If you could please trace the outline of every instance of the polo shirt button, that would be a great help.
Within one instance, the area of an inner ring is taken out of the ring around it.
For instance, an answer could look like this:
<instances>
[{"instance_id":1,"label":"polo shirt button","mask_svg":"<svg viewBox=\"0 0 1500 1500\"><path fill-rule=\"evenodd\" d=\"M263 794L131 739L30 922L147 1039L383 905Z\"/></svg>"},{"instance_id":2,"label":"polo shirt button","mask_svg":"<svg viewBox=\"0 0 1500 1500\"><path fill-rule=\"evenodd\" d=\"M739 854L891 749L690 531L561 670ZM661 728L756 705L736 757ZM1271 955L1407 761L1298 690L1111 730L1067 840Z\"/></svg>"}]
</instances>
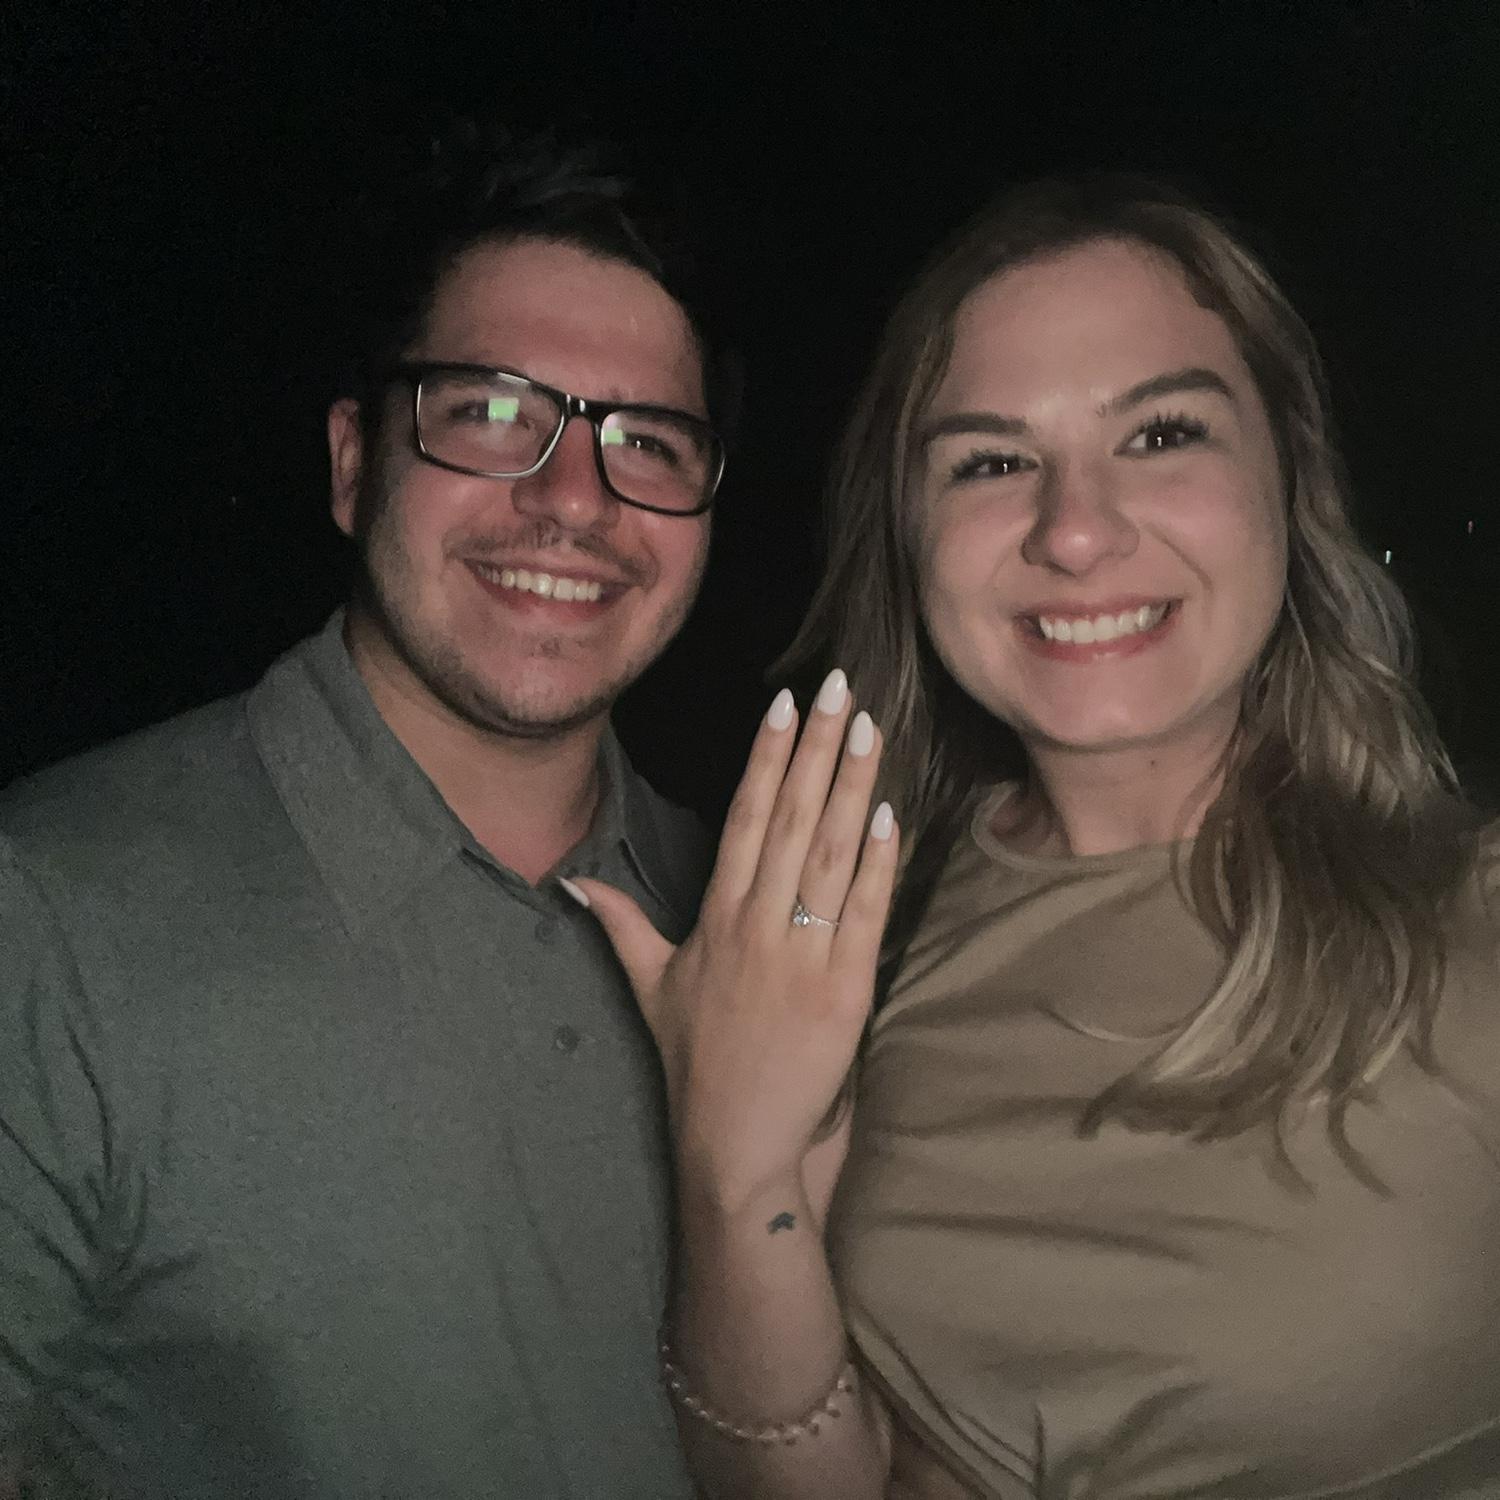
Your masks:
<instances>
[{"instance_id":1,"label":"polo shirt button","mask_svg":"<svg viewBox=\"0 0 1500 1500\"><path fill-rule=\"evenodd\" d=\"M578 1048L581 1038L576 1029L568 1024L558 1025L554 1032L553 1039L554 1048L565 1054L571 1054Z\"/></svg>"},{"instance_id":2,"label":"polo shirt button","mask_svg":"<svg viewBox=\"0 0 1500 1500\"><path fill-rule=\"evenodd\" d=\"M534 930L534 936L540 943L549 944L555 939L558 928L558 923L556 919L551 917L543 917L536 924Z\"/></svg>"}]
</instances>

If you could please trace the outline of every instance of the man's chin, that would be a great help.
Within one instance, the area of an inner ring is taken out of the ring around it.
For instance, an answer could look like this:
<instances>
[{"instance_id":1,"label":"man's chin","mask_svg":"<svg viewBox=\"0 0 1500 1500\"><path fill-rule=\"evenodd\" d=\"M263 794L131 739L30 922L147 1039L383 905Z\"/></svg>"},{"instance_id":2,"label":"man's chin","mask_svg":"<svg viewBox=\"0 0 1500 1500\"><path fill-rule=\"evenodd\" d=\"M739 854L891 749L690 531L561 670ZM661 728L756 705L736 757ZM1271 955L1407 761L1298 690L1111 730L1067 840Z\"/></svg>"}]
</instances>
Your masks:
<instances>
[{"instance_id":1,"label":"man's chin","mask_svg":"<svg viewBox=\"0 0 1500 1500\"><path fill-rule=\"evenodd\" d=\"M532 696L475 693L465 703L454 705L472 725L486 732L512 738L543 742L562 738L605 719L623 688L572 697L539 694Z\"/></svg>"}]
</instances>

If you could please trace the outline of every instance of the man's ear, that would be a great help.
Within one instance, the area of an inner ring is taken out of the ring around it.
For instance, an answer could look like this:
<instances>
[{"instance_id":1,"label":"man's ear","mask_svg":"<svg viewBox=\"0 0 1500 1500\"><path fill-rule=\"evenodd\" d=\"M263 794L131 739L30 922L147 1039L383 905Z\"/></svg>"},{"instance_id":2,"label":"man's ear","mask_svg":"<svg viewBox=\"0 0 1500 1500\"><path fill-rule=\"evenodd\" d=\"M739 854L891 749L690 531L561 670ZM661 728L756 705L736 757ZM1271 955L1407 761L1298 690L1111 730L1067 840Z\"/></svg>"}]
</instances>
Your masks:
<instances>
[{"instance_id":1,"label":"man's ear","mask_svg":"<svg viewBox=\"0 0 1500 1500\"><path fill-rule=\"evenodd\" d=\"M346 536L354 537L358 520L358 505L364 461L364 437L361 425L359 403L352 398L341 398L333 403L328 411L327 426L331 474L331 513L336 524Z\"/></svg>"}]
</instances>

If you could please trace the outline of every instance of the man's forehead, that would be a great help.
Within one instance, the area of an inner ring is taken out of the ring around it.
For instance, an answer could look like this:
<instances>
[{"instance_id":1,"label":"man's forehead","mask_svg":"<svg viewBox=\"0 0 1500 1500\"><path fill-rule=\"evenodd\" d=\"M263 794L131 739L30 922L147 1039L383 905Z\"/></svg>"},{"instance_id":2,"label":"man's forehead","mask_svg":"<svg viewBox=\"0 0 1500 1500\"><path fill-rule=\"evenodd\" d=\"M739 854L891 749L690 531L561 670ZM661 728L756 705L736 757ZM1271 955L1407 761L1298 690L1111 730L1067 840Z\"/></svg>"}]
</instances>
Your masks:
<instances>
[{"instance_id":1,"label":"man's forehead","mask_svg":"<svg viewBox=\"0 0 1500 1500\"><path fill-rule=\"evenodd\" d=\"M503 365L582 394L599 398L701 404L703 371L698 343L685 311L657 281L638 268L561 241L528 239L469 248L449 269L436 288L417 353L428 358Z\"/></svg>"}]
</instances>

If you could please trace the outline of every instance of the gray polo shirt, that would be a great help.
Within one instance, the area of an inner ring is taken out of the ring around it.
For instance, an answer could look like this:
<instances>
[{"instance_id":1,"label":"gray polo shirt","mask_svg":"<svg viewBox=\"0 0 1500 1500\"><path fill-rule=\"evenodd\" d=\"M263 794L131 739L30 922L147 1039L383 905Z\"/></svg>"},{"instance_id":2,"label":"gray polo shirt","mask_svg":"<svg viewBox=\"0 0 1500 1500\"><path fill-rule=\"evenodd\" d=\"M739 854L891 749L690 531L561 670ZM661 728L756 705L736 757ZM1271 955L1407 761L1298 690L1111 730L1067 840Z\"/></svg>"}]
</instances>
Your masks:
<instances>
[{"instance_id":1,"label":"gray polo shirt","mask_svg":"<svg viewBox=\"0 0 1500 1500\"><path fill-rule=\"evenodd\" d=\"M669 1201L657 1062L623 979L596 925L547 879L534 888L480 849L378 716L344 649L338 620L276 664L254 690L34 777L0 802L0 1196L0 1442L35 1442L112 1495L665 1499L691 1494L655 1374L653 1334L664 1296ZM706 862L702 831L638 780L612 737L603 749L607 790L590 836L559 866L620 884L675 938L692 918Z\"/></svg>"}]
</instances>

